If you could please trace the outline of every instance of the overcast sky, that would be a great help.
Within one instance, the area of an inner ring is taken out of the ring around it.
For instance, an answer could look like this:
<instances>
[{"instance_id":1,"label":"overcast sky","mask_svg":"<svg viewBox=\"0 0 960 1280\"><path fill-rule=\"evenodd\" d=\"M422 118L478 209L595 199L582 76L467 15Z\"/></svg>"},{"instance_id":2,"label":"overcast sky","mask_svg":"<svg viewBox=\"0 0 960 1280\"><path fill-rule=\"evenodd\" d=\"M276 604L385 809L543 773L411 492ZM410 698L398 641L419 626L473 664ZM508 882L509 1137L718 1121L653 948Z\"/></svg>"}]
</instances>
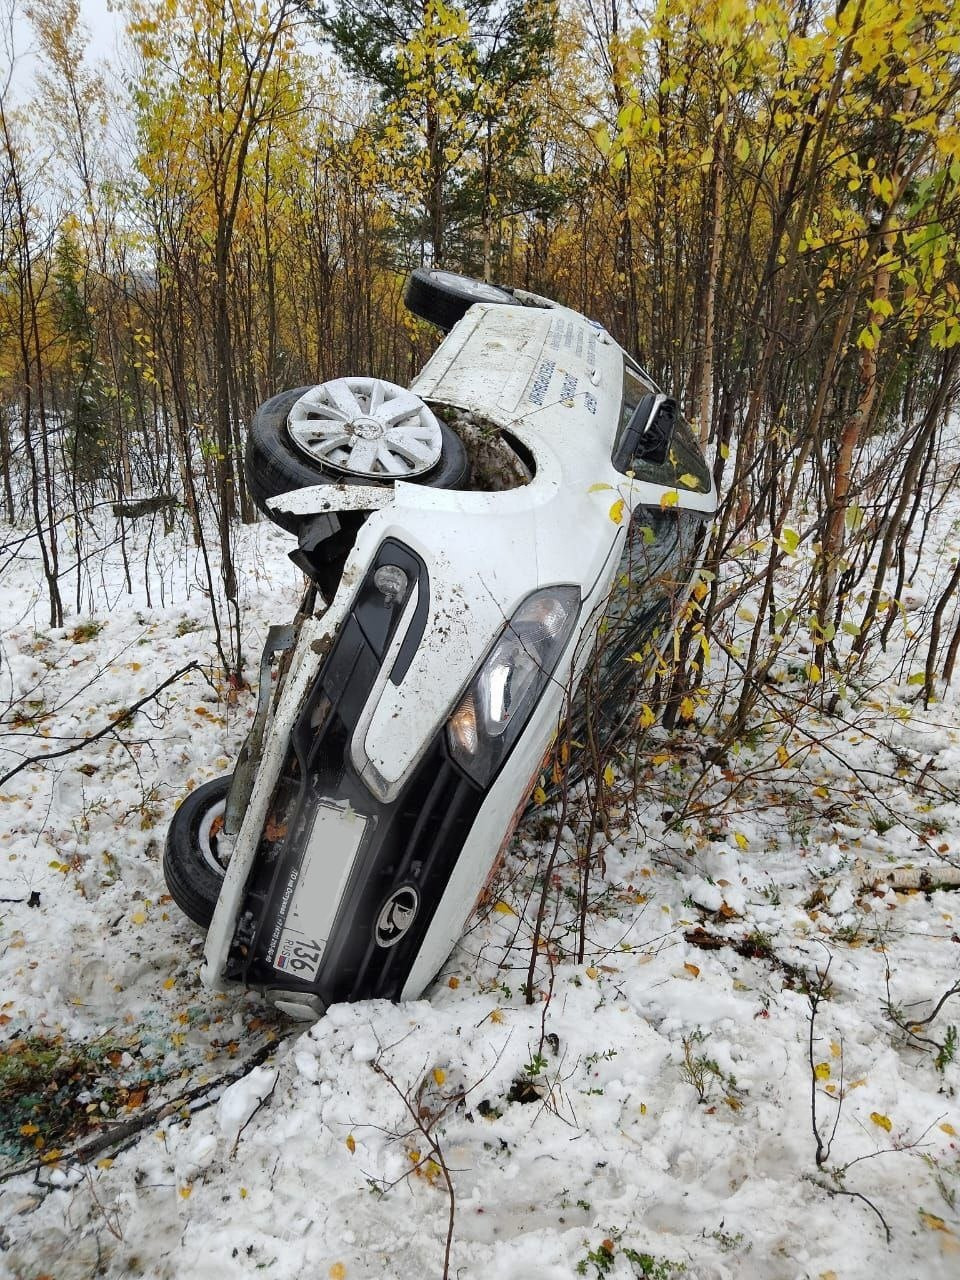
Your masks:
<instances>
[{"instance_id":1,"label":"overcast sky","mask_svg":"<svg viewBox=\"0 0 960 1280\"><path fill-rule=\"evenodd\" d=\"M117 39L122 27L121 15L108 9L107 0L80 0L82 19L89 32L88 58L93 61L104 60L117 64ZM17 14L14 33L15 57L13 88L17 98L29 95L36 68L36 59L32 51L35 45L33 29L23 13L24 0L17 0ZM6 58L6 50L0 50L0 64ZM0 67L0 76L6 68Z\"/></svg>"}]
</instances>

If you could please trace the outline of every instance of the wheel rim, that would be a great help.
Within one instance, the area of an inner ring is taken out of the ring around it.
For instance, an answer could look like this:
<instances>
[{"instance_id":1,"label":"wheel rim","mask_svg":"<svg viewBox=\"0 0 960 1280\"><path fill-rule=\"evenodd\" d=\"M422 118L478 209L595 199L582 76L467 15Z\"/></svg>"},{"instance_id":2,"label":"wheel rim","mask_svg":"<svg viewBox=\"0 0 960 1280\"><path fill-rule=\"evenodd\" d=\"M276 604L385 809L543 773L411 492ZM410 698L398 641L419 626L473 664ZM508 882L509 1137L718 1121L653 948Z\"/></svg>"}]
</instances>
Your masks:
<instances>
[{"instance_id":1,"label":"wheel rim","mask_svg":"<svg viewBox=\"0 0 960 1280\"><path fill-rule=\"evenodd\" d=\"M199 847L203 860L217 876L222 877L225 873L228 856L224 856L222 861L218 853L219 840L212 830L217 820L221 820L221 829L226 807L226 797L213 805L202 814L199 830Z\"/></svg>"},{"instance_id":2,"label":"wheel rim","mask_svg":"<svg viewBox=\"0 0 960 1280\"><path fill-rule=\"evenodd\" d=\"M431 272L431 277L437 285L455 288L464 293L471 294L479 300L501 302L510 296L506 291L494 285L466 276L438 269Z\"/></svg>"},{"instance_id":3,"label":"wheel rim","mask_svg":"<svg viewBox=\"0 0 960 1280\"><path fill-rule=\"evenodd\" d=\"M294 445L312 460L347 474L378 479L405 479L421 475L434 467L441 458L442 442L440 423L426 405L410 391L379 378L340 378L309 389L291 408L287 426Z\"/></svg>"}]
</instances>

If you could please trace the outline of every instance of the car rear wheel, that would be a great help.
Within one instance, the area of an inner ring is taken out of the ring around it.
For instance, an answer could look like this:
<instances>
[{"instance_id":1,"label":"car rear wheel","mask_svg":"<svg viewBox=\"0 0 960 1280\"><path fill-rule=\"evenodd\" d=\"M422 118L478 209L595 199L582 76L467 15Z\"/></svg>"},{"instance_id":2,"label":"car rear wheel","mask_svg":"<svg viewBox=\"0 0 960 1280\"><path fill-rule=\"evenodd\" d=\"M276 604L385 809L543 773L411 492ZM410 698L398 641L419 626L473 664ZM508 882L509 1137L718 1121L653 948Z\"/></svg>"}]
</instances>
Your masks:
<instances>
[{"instance_id":1,"label":"car rear wheel","mask_svg":"<svg viewBox=\"0 0 960 1280\"><path fill-rule=\"evenodd\" d=\"M419 268L410 273L404 293L405 304L412 313L446 331L452 328L474 303L515 304L511 291L461 274L440 270Z\"/></svg>"},{"instance_id":2,"label":"car rear wheel","mask_svg":"<svg viewBox=\"0 0 960 1280\"><path fill-rule=\"evenodd\" d=\"M226 775L203 784L190 793L177 809L168 830L163 861L164 876L171 896L181 910L195 923L205 928L210 924L230 854L223 834L223 819L232 775Z\"/></svg>"},{"instance_id":3,"label":"car rear wheel","mask_svg":"<svg viewBox=\"0 0 960 1280\"><path fill-rule=\"evenodd\" d=\"M285 493L323 483L374 484L402 479L448 490L465 486L470 471L466 450L456 434L442 422L410 391L376 378L343 378L313 387L303 387L278 394L259 406L248 433L245 463L247 488L256 505L277 525L297 534L304 517L270 510L268 500Z\"/></svg>"}]
</instances>

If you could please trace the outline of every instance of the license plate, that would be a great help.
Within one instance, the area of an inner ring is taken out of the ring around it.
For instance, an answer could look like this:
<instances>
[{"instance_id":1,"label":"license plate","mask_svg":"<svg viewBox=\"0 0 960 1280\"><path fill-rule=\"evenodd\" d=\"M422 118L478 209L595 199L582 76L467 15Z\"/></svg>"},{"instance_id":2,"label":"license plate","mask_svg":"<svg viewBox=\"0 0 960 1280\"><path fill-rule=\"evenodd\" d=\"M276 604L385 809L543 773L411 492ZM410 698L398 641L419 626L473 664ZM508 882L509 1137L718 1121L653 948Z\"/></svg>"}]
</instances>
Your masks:
<instances>
[{"instance_id":1,"label":"license plate","mask_svg":"<svg viewBox=\"0 0 960 1280\"><path fill-rule=\"evenodd\" d=\"M348 809L320 803L317 808L313 824L299 868L294 871L285 894L287 901L286 912L271 963L276 971L307 981L316 981L325 948L370 819Z\"/></svg>"}]
</instances>

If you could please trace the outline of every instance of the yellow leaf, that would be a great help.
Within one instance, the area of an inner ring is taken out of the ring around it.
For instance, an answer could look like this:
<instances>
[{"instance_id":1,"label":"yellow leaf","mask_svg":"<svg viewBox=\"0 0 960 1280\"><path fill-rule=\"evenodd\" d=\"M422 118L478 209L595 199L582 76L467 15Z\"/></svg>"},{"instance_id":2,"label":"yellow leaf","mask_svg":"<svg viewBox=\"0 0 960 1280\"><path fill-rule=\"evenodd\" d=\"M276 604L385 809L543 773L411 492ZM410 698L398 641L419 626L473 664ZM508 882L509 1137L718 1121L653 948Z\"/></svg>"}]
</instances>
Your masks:
<instances>
[{"instance_id":1,"label":"yellow leaf","mask_svg":"<svg viewBox=\"0 0 960 1280\"><path fill-rule=\"evenodd\" d=\"M639 1111L641 1115L647 1115L647 1107L645 1103L640 1103Z\"/></svg>"},{"instance_id":2,"label":"yellow leaf","mask_svg":"<svg viewBox=\"0 0 960 1280\"><path fill-rule=\"evenodd\" d=\"M686 720L691 720L695 713L696 707L693 699L689 696L684 696L681 700L679 708L679 714L681 719Z\"/></svg>"},{"instance_id":3,"label":"yellow leaf","mask_svg":"<svg viewBox=\"0 0 960 1280\"><path fill-rule=\"evenodd\" d=\"M338 1261L331 1266L328 1273L330 1280L345 1280L347 1273L346 1267L343 1263Z\"/></svg>"},{"instance_id":4,"label":"yellow leaf","mask_svg":"<svg viewBox=\"0 0 960 1280\"><path fill-rule=\"evenodd\" d=\"M738 832L734 833L734 841L740 849L746 851L749 847L749 842L746 836L743 833Z\"/></svg>"},{"instance_id":5,"label":"yellow leaf","mask_svg":"<svg viewBox=\"0 0 960 1280\"><path fill-rule=\"evenodd\" d=\"M595 966L591 966L586 968L585 972L587 977L594 981L598 977L599 971Z\"/></svg>"},{"instance_id":6,"label":"yellow leaf","mask_svg":"<svg viewBox=\"0 0 960 1280\"><path fill-rule=\"evenodd\" d=\"M679 483L688 488L699 490L701 487L700 481L698 477L689 473L685 473L679 477Z\"/></svg>"},{"instance_id":7,"label":"yellow leaf","mask_svg":"<svg viewBox=\"0 0 960 1280\"><path fill-rule=\"evenodd\" d=\"M533 799L536 804L541 805L545 802L547 798L545 790L539 785L533 790Z\"/></svg>"},{"instance_id":8,"label":"yellow leaf","mask_svg":"<svg viewBox=\"0 0 960 1280\"><path fill-rule=\"evenodd\" d=\"M354 1154L356 1149L356 1143L352 1134L349 1134L345 1140L345 1144L348 1150L352 1154Z\"/></svg>"},{"instance_id":9,"label":"yellow leaf","mask_svg":"<svg viewBox=\"0 0 960 1280\"><path fill-rule=\"evenodd\" d=\"M452 989L457 989L460 984L460 979L456 976L452 976L448 978L448 987Z\"/></svg>"},{"instance_id":10,"label":"yellow leaf","mask_svg":"<svg viewBox=\"0 0 960 1280\"><path fill-rule=\"evenodd\" d=\"M950 1136L957 1136L957 1130L950 1123L944 1123L939 1126L940 1130Z\"/></svg>"},{"instance_id":11,"label":"yellow leaf","mask_svg":"<svg viewBox=\"0 0 960 1280\"><path fill-rule=\"evenodd\" d=\"M105 1157L98 1161L96 1167L102 1169L109 1169L114 1163L113 1158Z\"/></svg>"},{"instance_id":12,"label":"yellow leaf","mask_svg":"<svg viewBox=\"0 0 960 1280\"><path fill-rule=\"evenodd\" d=\"M495 911L501 914L515 916L517 915L516 911L507 903L500 899L494 906Z\"/></svg>"},{"instance_id":13,"label":"yellow leaf","mask_svg":"<svg viewBox=\"0 0 960 1280\"><path fill-rule=\"evenodd\" d=\"M678 506L679 496L676 490L672 490L662 495L659 504L661 508L669 508Z\"/></svg>"},{"instance_id":14,"label":"yellow leaf","mask_svg":"<svg viewBox=\"0 0 960 1280\"><path fill-rule=\"evenodd\" d=\"M586 492L591 493L607 490L611 490L613 486L607 483L601 482L592 484Z\"/></svg>"},{"instance_id":15,"label":"yellow leaf","mask_svg":"<svg viewBox=\"0 0 960 1280\"><path fill-rule=\"evenodd\" d=\"M607 763L603 772L603 778L605 785L609 787L613 786L615 778L613 767L611 763Z\"/></svg>"},{"instance_id":16,"label":"yellow leaf","mask_svg":"<svg viewBox=\"0 0 960 1280\"><path fill-rule=\"evenodd\" d=\"M440 1087L444 1084L446 1077L445 1071L438 1067L433 1070L432 1074L434 1080L438 1087Z\"/></svg>"},{"instance_id":17,"label":"yellow leaf","mask_svg":"<svg viewBox=\"0 0 960 1280\"><path fill-rule=\"evenodd\" d=\"M625 505L624 500L620 498L612 504L609 510L609 517L614 524L620 525L623 520Z\"/></svg>"},{"instance_id":18,"label":"yellow leaf","mask_svg":"<svg viewBox=\"0 0 960 1280\"><path fill-rule=\"evenodd\" d=\"M659 765L668 762L670 758L669 753L663 752L655 755L651 758L651 762L655 765Z\"/></svg>"},{"instance_id":19,"label":"yellow leaf","mask_svg":"<svg viewBox=\"0 0 960 1280\"><path fill-rule=\"evenodd\" d=\"M872 1122L886 1131L890 1132L892 1127L892 1123L889 1117L883 1114L876 1112L872 1112L870 1118Z\"/></svg>"},{"instance_id":20,"label":"yellow leaf","mask_svg":"<svg viewBox=\"0 0 960 1280\"><path fill-rule=\"evenodd\" d=\"M147 918L144 912L139 911L132 914L131 919L134 924L139 925L144 924Z\"/></svg>"},{"instance_id":21,"label":"yellow leaf","mask_svg":"<svg viewBox=\"0 0 960 1280\"><path fill-rule=\"evenodd\" d=\"M490 1013L490 1020L495 1023L502 1024L504 1020L503 1010L496 1008Z\"/></svg>"},{"instance_id":22,"label":"yellow leaf","mask_svg":"<svg viewBox=\"0 0 960 1280\"><path fill-rule=\"evenodd\" d=\"M813 683L819 683L823 677L819 667L815 663L810 663L807 669L808 678Z\"/></svg>"},{"instance_id":23,"label":"yellow leaf","mask_svg":"<svg viewBox=\"0 0 960 1280\"><path fill-rule=\"evenodd\" d=\"M697 965L687 962L684 965L684 970L691 974L694 978L699 977L700 969Z\"/></svg>"},{"instance_id":24,"label":"yellow leaf","mask_svg":"<svg viewBox=\"0 0 960 1280\"><path fill-rule=\"evenodd\" d=\"M649 728L655 721L655 716L651 708L644 703L641 708L638 722L641 728Z\"/></svg>"},{"instance_id":25,"label":"yellow leaf","mask_svg":"<svg viewBox=\"0 0 960 1280\"><path fill-rule=\"evenodd\" d=\"M192 1185L188 1184L179 1189L179 1194L182 1198L186 1199L190 1197L192 1193Z\"/></svg>"},{"instance_id":26,"label":"yellow leaf","mask_svg":"<svg viewBox=\"0 0 960 1280\"><path fill-rule=\"evenodd\" d=\"M164 989L171 990L175 985L175 978L171 977L164 981L163 985Z\"/></svg>"},{"instance_id":27,"label":"yellow leaf","mask_svg":"<svg viewBox=\"0 0 960 1280\"><path fill-rule=\"evenodd\" d=\"M919 1215L922 1222L928 1229L946 1232L950 1232L944 1220L936 1215L920 1210Z\"/></svg>"},{"instance_id":28,"label":"yellow leaf","mask_svg":"<svg viewBox=\"0 0 960 1280\"><path fill-rule=\"evenodd\" d=\"M816 1079L821 1080L825 1080L829 1078L831 1073L831 1068L829 1062L821 1062L815 1065L814 1072Z\"/></svg>"},{"instance_id":29,"label":"yellow leaf","mask_svg":"<svg viewBox=\"0 0 960 1280\"><path fill-rule=\"evenodd\" d=\"M239 1189L239 1195L241 1199L246 1199L248 1195L248 1191L246 1187L242 1186Z\"/></svg>"},{"instance_id":30,"label":"yellow leaf","mask_svg":"<svg viewBox=\"0 0 960 1280\"><path fill-rule=\"evenodd\" d=\"M32 1136L40 1131L37 1125L31 1123L27 1123L20 1126L20 1134L24 1136Z\"/></svg>"}]
</instances>

